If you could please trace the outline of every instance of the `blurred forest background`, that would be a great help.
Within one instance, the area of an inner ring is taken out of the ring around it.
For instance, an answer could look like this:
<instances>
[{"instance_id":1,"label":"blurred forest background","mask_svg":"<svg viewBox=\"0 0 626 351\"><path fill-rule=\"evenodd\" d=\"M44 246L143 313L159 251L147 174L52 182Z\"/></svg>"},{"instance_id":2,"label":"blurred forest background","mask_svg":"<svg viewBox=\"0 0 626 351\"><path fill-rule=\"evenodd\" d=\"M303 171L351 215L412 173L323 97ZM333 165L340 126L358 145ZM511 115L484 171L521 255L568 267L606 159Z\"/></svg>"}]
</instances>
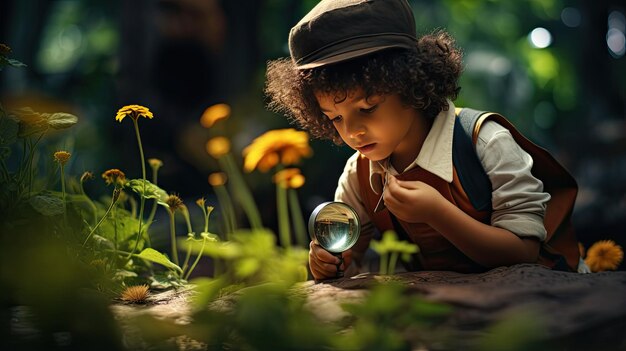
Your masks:
<instances>
[{"instance_id":1,"label":"blurred forest background","mask_svg":"<svg viewBox=\"0 0 626 351\"><path fill-rule=\"evenodd\" d=\"M40 112L71 112L81 119L69 138L48 139L49 150L71 150L74 174L88 170L97 175L110 168L120 168L132 178L141 177L133 129L113 121L117 110L124 105L138 104L151 108L155 120L140 124L146 156L165 161L159 175L159 185L191 201L203 196L214 199L206 176L220 169L204 148L213 131L200 127L199 120L205 108L217 103L228 103L233 113L219 132L231 138L235 154L266 130L291 127L285 118L266 111L263 90L266 61L288 55L287 40L288 31L318 0L56 0L12 0L0 2L0 41L14 49L10 57L25 63L29 67L18 69L7 67L0 74L1 103L7 108L29 106ZM612 239L626 248L626 5L623 0L533 0L511 1L450 0L440 1L411 0L419 33L427 33L439 27L449 30L465 53L465 72L461 82L462 90L456 105L500 112L516 124L528 137L552 152L574 175L581 187L573 219L579 236L586 246L600 239ZM351 151L327 141L312 140L314 155L300 164L307 181L299 193L305 217L318 203L332 199L336 182ZM275 226L275 193L270 174L254 173L247 176L266 225ZM89 191L101 191L95 183Z\"/></svg>"}]
</instances>

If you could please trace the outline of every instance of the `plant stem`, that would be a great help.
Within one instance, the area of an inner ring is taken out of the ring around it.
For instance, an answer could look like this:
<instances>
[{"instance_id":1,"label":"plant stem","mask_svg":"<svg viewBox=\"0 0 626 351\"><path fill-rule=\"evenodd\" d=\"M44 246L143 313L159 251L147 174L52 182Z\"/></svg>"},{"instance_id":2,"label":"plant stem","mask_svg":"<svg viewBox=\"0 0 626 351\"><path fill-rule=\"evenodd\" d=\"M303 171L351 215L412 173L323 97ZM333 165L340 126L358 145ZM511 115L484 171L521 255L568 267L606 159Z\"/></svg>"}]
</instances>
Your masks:
<instances>
[{"instance_id":1,"label":"plant stem","mask_svg":"<svg viewBox=\"0 0 626 351\"><path fill-rule=\"evenodd\" d=\"M146 171L144 155L140 134L139 132L138 119L137 117L132 118L134 125L136 137L137 138L140 155L142 172L143 190L140 196L140 207L138 219L139 223L137 236L134 248L131 252L133 254L135 253L138 247L140 239L142 235L143 215L144 208L145 204L145 197L144 197L146 186ZM130 259L131 255L126 258Z\"/></svg>"},{"instance_id":2,"label":"plant stem","mask_svg":"<svg viewBox=\"0 0 626 351\"><path fill-rule=\"evenodd\" d=\"M276 193L277 213L278 219L279 233L281 244L284 248L289 249L291 245L290 226L287 200L287 196L286 181L278 181L276 184Z\"/></svg>"},{"instance_id":3,"label":"plant stem","mask_svg":"<svg viewBox=\"0 0 626 351\"><path fill-rule=\"evenodd\" d=\"M65 182L64 169L64 165L60 164L61 179L62 193L62 197L64 209L64 219L66 223L67 221L67 210L66 195Z\"/></svg>"},{"instance_id":4,"label":"plant stem","mask_svg":"<svg viewBox=\"0 0 626 351\"><path fill-rule=\"evenodd\" d=\"M147 232L152 223L154 219L158 205L157 199L154 199L151 210L149 214L149 216L146 222L146 230ZM156 187L158 184L158 169L153 168L153 183ZM147 233L148 237L149 240L149 233Z\"/></svg>"},{"instance_id":5,"label":"plant stem","mask_svg":"<svg viewBox=\"0 0 626 351\"><path fill-rule=\"evenodd\" d=\"M233 183L234 187L236 190L235 194L243 208L243 209L247 216L251 226L251 228L257 230L263 228L261 218L253 197L247 185L244 180L242 175L235 163L232 155L229 153L218 159L219 163L226 172Z\"/></svg>"},{"instance_id":6,"label":"plant stem","mask_svg":"<svg viewBox=\"0 0 626 351\"><path fill-rule=\"evenodd\" d=\"M388 269L388 274L394 274L397 261L399 255L399 251L395 251L391 253L390 261Z\"/></svg>"},{"instance_id":7,"label":"plant stem","mask_svg":"<svg viewBox=\"0 0 626 351\"><path fill-rule=\"evenodd\" d=\"M170 221L170 233L171 245L172 255L175 265L179 265L176 240L175 227L175 213L169 209L168 210Z\"/></svg>"},{"instance_id":8,"label":"plant stem","mask_svg":"<svg viewBox=\"0 0 626 351\"><path fill-rule=\"evenodd\" d=\"M190 241L193 239L188 238L187 241L188 241L187 246L186 256L182 267L182 271L184 272L188 266L191 254L191 245Z\"/></svg>"},{"instance_id":9,"label":"plant stem","mask_svg":"<svg viewBox=\"0 0 626 351\"><path fill-rule=\"evenodd\" d=\"M380 256L380 264L379 273L383 275L389 274L387 273L388 267L388 254L386 253L381 255Z\"/></svg>"},{"instance_id":10,"label":"plant stem","mask_svg":"<svg viewBox=\"0 0 626 351\"><path fill-rule=\"evenodd\" d=\"M116 188L117 189L114 189L113 195L111 203L103 216L93 229L91 231L85 240L82 246L84 247L87 242L100 225L101 225L117 202L119 198L119 192L120 190Z\"/></svg>"},{"instance_id":11,"label":"plant stem","mask_svg":"<svg viewBox=\"0 0 626 351\"><path fill-rule=\"evenodd\" d=\"M200 252L198 254L194 262L189 270L185 276L184 279L187 280L197 265L201 257L202 257L203 251L204 248L207 240L206 238L203 238L203 241Z\"/></svg>"},{"instance_id":12,"label":"plant stem","mask_svg":"<svg viewBox=\"0 0 626 351\"><path fill-rule=\"evenodd\" d=\"M218 186L214 186L215 193L222 208L222 216L225 227L226 237L227 240L230 240L231 233L233 233L237 228L235 217L234 208L230 197L225 187L221 185L216 185ZM205 232L208 232L208 214L205 219Z\"/></svg>"},{"instance_id":13,"label":"plant stem","mask_svg":"<svg viewBox=\"0 0 626 351\"><path fill-rule=\"evenodd\" d=\"M289 203L291 211L291 217L293 221L296 236L297 244L302 247L307 247L307 239L306 226L302 214L301 208L299 204L299 200L295 189L288 189L289 197Z\"/></svg>"}]
</instances>

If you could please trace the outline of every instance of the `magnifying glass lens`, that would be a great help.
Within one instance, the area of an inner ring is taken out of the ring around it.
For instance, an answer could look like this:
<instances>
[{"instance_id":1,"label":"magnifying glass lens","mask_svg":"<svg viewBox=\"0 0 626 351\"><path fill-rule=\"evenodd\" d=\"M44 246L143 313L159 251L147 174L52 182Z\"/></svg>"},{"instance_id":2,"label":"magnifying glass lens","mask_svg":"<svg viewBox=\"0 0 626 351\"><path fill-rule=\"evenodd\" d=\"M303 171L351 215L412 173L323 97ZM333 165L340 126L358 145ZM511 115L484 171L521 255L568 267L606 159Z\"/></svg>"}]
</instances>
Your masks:
<instances>
[{"instance_id":1,"label":"magnifying glass lens","mask_svg":"<svg viewBox=\"0 0 626 351\"><path fill-rule=\"evenodd\" d=\"M341 259L342 255L341 253L351 248L357 242L360 232L360 224L358 216L352 207L342 202L328 202L319 205L313 212L309 220L309 232L312 239L323 248ZM344 274L340 269L341 263L337 265L337 276L340 277Z\"/></svg>"}]
</instances>

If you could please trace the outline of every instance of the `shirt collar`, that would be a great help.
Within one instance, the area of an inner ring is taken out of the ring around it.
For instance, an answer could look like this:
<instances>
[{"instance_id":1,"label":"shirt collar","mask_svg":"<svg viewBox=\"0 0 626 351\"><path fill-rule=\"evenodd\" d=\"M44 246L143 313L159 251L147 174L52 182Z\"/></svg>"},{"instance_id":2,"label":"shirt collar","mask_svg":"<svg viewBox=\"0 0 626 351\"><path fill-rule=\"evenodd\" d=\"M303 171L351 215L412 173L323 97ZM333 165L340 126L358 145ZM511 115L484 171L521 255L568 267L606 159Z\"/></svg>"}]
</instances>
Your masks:
<instances>
[{"instance_id":1,"label":"shirt collar","mask_svg":"<svg viewBox=\"0 0 626 351\"><path fill-rule=\"evenodd\" d=\"M448 100L448 107L447 111L442 111L437 115L417 157L404 171L407 171L417 166L439 177L449 183L453 180L452 147L455 117L455 107L453 103ZM370 161L370 185L377 194L382 192L383 177L386 169L390 174L395 175L400 173L392 167L387 159L377 162Z\"/></svg>"}]
</instances>

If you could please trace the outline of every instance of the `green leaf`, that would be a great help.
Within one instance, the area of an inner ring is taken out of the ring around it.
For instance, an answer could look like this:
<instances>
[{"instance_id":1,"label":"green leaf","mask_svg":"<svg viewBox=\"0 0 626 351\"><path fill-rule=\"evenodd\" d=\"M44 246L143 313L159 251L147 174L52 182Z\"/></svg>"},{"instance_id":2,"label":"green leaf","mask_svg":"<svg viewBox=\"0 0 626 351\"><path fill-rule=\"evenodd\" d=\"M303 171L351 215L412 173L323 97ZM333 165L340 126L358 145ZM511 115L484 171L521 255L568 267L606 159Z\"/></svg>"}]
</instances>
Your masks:
<instances>
[{"instance_id":1,"label":"green leaf","mask_svg":"<svg viewBox=\"0 0 626 351\"><path fill-rule=\"evenodd\" d=\"M145 182L145 193L142 179L133 179L127 182L126 187L130 189L134 192L148 199L152 198L157 200L160 203L164 204L168 196L167 192L160 188L156 185L147 180Z\"/></svg>"},{"instance_id":2,"label":"green leaf","mask_svg":"<svg viewBox=\"0 0 626 351\"><path fill-rule=\"evenodd\" d=\"M136 255L141 258L161 265L167 268L171 269L176 270L181 273L183 272L180 267L169 260L166 256L159 252L151 248L145 248L140 254Z\"/></svg>"},{"instance_id":3,"label":"green leaf","mask_svg":"<svg viewBox=\"0 0 626 351\"><path fill-rule=\"evenodd\" d=\"M78 118L72 114L59 112L49 115L47 118L47 124L51 127L55 129L63 129L68 128L72 126L78 122Z\"/></svg>"},{"instance_id":4,"label":"green leaf","mask_svg":"<svg viewBox=\"0 0 626 351\"><path fill-rule=\"evenodd\" d=\"M46 216L52 216L62 214L64 213L64 204L61 198L51 196L43 195L37 195L32 197L28 200L30 205L38 212Z\"/></svg>"},{"instance_id":5,"label":"green leaf","mask_svg":"<svg viewBox=\"0 0 626 351\"><path fill-rule=\"evenodd\" d=\"M15 142L16 138L17 139L19 127L18 122L12 119L13 118L4 117L0 119L0 146L8 146Z\"/></svg>"},{"instance_id":6,"label":"green leaf","mask_svg":"<svg viewBox=\"0 0 626 351\"><path fill-rule=\"evenodd\" d=\"M5 58L7 64L13 67L26 67L26 64L23 63L19 61L18 60Z\"/></svg>"}]
</instances>

